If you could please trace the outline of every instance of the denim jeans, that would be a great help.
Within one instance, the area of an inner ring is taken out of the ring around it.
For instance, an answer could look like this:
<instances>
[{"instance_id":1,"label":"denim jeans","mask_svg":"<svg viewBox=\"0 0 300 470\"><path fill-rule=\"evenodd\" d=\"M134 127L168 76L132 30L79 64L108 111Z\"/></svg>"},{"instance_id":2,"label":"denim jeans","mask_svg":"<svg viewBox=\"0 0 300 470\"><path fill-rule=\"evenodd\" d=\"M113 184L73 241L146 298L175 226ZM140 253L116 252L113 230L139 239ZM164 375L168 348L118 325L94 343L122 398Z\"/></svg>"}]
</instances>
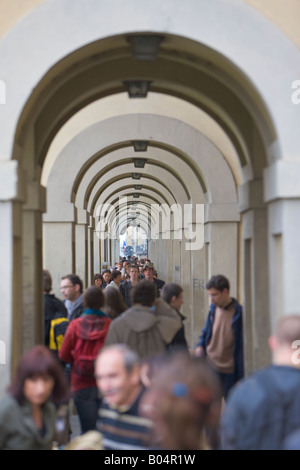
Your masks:
<instances>
[{"instance_id":1,"label":"denim jeans","mask_svg":"<svg viewBox=\"0 0 300 470\"><path fill-rule=\"evenodd\" d=\"M90 430L96 430L96 423L98 415L98 411L101 401L97 387L88 387L74 392L72 393L74 402L78 415L81 427L81 432L82 434Z\"/></svg>"}]
</instances>

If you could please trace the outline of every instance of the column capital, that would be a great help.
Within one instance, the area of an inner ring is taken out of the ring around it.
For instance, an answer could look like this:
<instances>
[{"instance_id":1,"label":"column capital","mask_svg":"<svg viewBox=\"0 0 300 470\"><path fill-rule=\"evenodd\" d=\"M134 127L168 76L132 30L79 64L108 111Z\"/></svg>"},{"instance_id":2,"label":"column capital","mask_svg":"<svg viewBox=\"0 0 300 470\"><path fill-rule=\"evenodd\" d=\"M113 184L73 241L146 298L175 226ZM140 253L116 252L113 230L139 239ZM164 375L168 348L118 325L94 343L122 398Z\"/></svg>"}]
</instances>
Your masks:
<instances>
[{"instance_id":1,"label":"column capital","mask_svg":"<svg viewBox=\"0 0 300 470\"><path fill-rule=\"evenodd\" d=\"M300 169L300 159L282 159L284 160L279 160L264 170L264 198L266 202L273 201L277 199L300 199L300 181L299 177Z\"/></svg>"}]
</instances>

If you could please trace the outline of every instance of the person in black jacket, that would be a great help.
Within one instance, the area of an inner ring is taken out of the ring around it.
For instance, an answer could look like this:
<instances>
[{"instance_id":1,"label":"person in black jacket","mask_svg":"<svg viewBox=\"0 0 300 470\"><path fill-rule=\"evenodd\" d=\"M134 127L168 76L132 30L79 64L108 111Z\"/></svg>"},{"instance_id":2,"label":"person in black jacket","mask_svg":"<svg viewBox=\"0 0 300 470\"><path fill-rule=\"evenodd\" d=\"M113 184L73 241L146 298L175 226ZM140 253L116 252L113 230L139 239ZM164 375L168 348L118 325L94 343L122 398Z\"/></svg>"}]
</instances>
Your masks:
<instances>
[{"instance_id":1,"label":"person in black jacket","mask_svg":"<svg viewBox=\"0 0 300 470\"><path fill-rule=\"evenodd\" d=\"M139 281L139 269L137 265L131 265L130 267L129 274L130 278L127 282L120 283L119 289L127 306L127 307L131 307L132 305L131 293L132 289Z\"/></svg>"},{"instance_id":2,"label":"person in black jacket","mask_svg":"<svg viewBox=\"0 0 300 470\"><path fill-rule=\"evenodd\" d=\"M63 302L54 295L50 293L52 289L52 278L50 272L47 270L43 270L43 288L44 308L45 330L45 345L49 347L50 337L50 328L51 320L57 315L64 317L67 317L67 310Z\"/></svg>"},{"instance_id":3,"label":"person in black jacket","mask_svg":"<svg viewBox=\"0 0 300 470\"><path fill-rule=\"evenodd\" d=\"M176 334L172 341L168 347L168 349L178 348L182 348L187 350L188 348L185 336L184 323L185 317L180 313L180 309L183 303L183 291L182 287L178 284L174 283L168 283L162 288L161 295L162 299L170 305L177 313L180 318L182 323L182 327Z\"/></svg>"}]
</instances>

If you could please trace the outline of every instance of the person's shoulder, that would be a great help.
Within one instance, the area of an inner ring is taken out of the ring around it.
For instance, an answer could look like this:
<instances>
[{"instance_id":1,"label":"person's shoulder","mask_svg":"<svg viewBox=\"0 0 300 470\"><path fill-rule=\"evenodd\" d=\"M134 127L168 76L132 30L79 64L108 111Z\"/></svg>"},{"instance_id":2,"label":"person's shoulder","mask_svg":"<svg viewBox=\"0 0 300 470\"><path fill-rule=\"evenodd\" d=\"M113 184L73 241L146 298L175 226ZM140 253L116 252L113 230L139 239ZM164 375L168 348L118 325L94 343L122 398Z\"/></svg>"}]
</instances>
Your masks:
<instances>
[{"instance_id":1,"label":"person's shoulder","mask_svg":"<svg viewBox=\"0 0 300 470\"><path fill-rule=\"evenodd\" d=\"M14 397L9 394L8 394L0 400L0 412L1 420L3 420L5 416L11 416L11 414L14 410L18 408L18 406L19 406L17 401Z\"/></svg>"}]
</instances>

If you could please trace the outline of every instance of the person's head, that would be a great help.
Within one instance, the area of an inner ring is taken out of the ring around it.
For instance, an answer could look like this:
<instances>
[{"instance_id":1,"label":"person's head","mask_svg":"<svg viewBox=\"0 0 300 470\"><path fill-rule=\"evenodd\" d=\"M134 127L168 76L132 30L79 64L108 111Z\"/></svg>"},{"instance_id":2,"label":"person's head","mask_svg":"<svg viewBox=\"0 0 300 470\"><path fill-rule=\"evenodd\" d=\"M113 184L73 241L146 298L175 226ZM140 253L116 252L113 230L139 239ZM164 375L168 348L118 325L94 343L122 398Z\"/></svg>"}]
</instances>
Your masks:
<instances>
[{"instance_id":1,"label":"person's head","mask_svg":"<svg viewBox=\"0 0 300 470\"><path fill-rule=\"evenodd\" d=\"M161 294L162 299L166 301L172 307L179 311L183 303L183 291L182 287L178 284L174 283L169 283L164 285Z\"/></svg>"},{"instance_id":2,"label":"person's head","mask_svg":"<svg viewBox=\"0 0 300 470\"><path fill-rule=\"evenodd\" d=\"M21 404L26 400L35 405L42 405L51 399L57 405L68 402L69 396L69 391L62 367L49 349L42 345L37 345L24 354L20 359L14 379L8 390L11 395Z\"/></svg>"},{"instance_id":3,"label":"person's head","mask_svg":"<svg viewBox=\"0 0 300 470\"><path fill-rule=\"evenodd\" d=\"M103 291L97 287L95 286L91 286L84 292L83 299L83 303L85 307L85 308L90 309L100 310L102 306L103 306L105 301Z\"/></svg>"},{"instance_id":4,"label":"person's head","mask_svg":"<svg viewBox=\"0 0 300 470\"><path fill-rule=\"evenodd\" d=\"M131 405L135 400L140 389L140 373L139 358L137 354L125 345L116 344L102 348L95 362L95 375L97 386L107 403L112 406L118 406Z\"/></svg>"},{"instance_id":5,"label":"person's head","mask_svg":"<svg viewBox=\"0 0 300 470\"><path fill-rule=\"evenodd\" d=\"M51 292L52 288L52 278L49 271L47 270L43 270L43 292L47 294L48 294Z\"/></svg>"},{"instance_id":6,"label":"person's head","mask_svg":"<svg viewBox=\"0 0 300 470\"><path fill-rule=\"evenodd\" d=\"M146 280L148 280L153 281L155 272L153 264L149 262L147 262L143 267L143 274Z\"/></svg>"},{"instance_id":7,"label":"person's head","mask_svg":"<svg viewBox=\"0 0 300 470\"><path fill-rule=\"evenodd\" d=\"M135 282L139 279L139 269L137 265L133 264L129 266L129 271L130 281L134 283Z\"/></svg>"},{"instance_id":8,"label":"person's head","mask_svg":"<svg viewBox=\"0 0 300 470\"><path fill-rule=\"evenodd\" d=\"M111 280L111 271L108 269L104 269L102 273L103 279L106 284L109 284Z\"/></svg>"},{"instance_id":9,"label":"person's head","mask_svg":"<svg viewBox=\"0 0 300 470\"><path fill-rule=\"evenodd\" d=\"M225 307L230 299L229 291L230 289L230 285L228 280L225 276L221 275L216 275L211 277L211 279L207 282L206 287L210 297L211 302L218 307Z\"/></svg>"},{"instance_id":10,"label":"person's head","mask_svg":"<svg viewBox=\"0 0 300 470\"><path fill-rule=\"evenodd\" d=\"M134 305L137 304L150 307L154 304L157 294L156 284L144 279L137 283L133 289L131 294L132 298L132 302Z\"/></svg>"},{"instance_id":11,"label":"person's head","mask_svg":"<svg viewBox=\"0 0 300 470\"><path fill-rule=\"evenodd\" d=\"M125 303L122 295L119 290L118 290L113 287L109 287L103 290L103 291L105 302L104 301L104 306L102 310L112 319L118 316L122 313L127 309L127 305Z\"/></svg>"},{"instance_id":12,"label":"person's head","mask_svg":"<svg viewBox=\"0 0 300 470\"><path fill-rule=\"evenodd\" d=\"M69 274L69 275L63 276L61 279L61 284L60 289L65 298L70 301L73 302L79 298L83 291L83 285L82 281L77 274Z\"/></svg>"},{"instance_id":13,"label":"person's head","mask_svg":"<svg viewBox=\"0 0 300 470\"><path fill-rule=\"evenodd\" d=\"M300 314L291 314L281 318L277 323L274 334L269 337L269 346L273 356L273 362L278 365L288 365L300 368L300 355L299 351L300 341Z\"/></svg>"},{"instance_id":14,"label":"person's head","mask_svg":"<svg viewBox=\"0 0 300 470\"><path fill-rule=\"evenodd\" d=\"M121 276L122 276L120 271L118 270L113 270L111 274L111 279L115 284L119 285L121 280Z\"/></svg>"},{"instance_id":15,"label":"person's head","mask_svg":"<svg viewBox=\"0 0 300 470\"><path fill-rule=\"evenodd\" d=\"M115 266L116 269L120 271L121 271L123 266L121 261L119 262L117 262Z\"/></svg>"},{"instance_id":16,"label":"person's head","mask_svg":"<svg viewBox=\"0 0 300 470\"><path fill-rule=\"evenodd\" d=\"M103 282L103 278L101 273L96 273L94 276L94 284L97 288L101 288L101 286Z\"/></svg>"},{"instance_id":17,"label":"person's head","mask_svg":"<svg viewBox=\"0 0 300 470\"><path fill-rule=\"evenodd\" d=\"M204 361L198 358L193 358L187 354L179 354L172 355L157 368L149 388L144 397L141 407L141 412L147 417L153 420L154 426L154 434L162 449L185 450L209 448L216 448L218 444L217 432L221 414L222 395L220 386L217 376L207 365ZM204 435L208 435L205 442Z\"/></svg>"}]
</instances>

